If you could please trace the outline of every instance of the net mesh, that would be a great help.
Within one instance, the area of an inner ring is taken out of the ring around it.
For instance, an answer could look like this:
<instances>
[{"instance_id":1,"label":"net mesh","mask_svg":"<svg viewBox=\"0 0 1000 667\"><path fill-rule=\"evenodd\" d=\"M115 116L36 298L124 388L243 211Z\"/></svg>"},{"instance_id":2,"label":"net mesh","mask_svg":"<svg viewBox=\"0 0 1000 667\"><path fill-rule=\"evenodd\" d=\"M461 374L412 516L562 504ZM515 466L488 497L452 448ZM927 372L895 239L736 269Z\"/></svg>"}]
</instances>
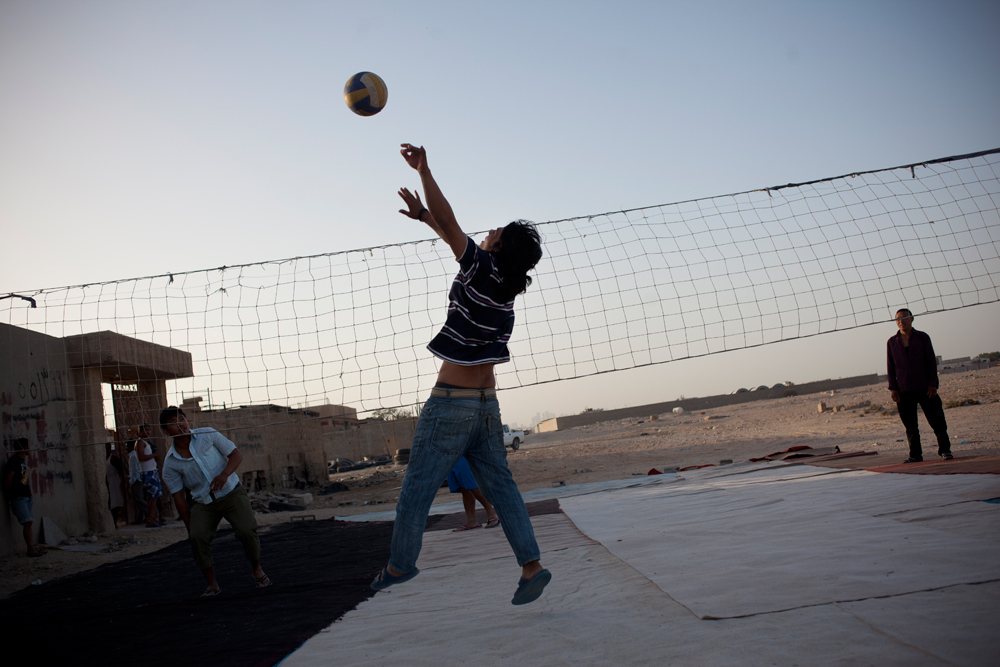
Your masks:
<instances>
[{"instance_id":1,"label":"net mesh","mask_svg":"<svg viewBox=\"0 0 1000 667\"><path fill-rule=\"evenodd\" d=\"M1000 298L999 150L728 195L542 223L544 255L528 293L518 298L511 363L496 366L499 387L514 388L645 366L849 329L892 319L895 309L907 305L916 315L995 302ZM194 377L167 381L168 402L179 403L184 395L209 393L211 407L275 404L298 407L327 403L352 406L362 412L418 404L435 381L437 363L425 348L446 317L447 293L458 267L446 243L430 240L239 266L9 294L0 299L0 322L57 337L107 331L191 353ZM8 370L7 393L17 383Z\"/></svg>"}]
</instances>

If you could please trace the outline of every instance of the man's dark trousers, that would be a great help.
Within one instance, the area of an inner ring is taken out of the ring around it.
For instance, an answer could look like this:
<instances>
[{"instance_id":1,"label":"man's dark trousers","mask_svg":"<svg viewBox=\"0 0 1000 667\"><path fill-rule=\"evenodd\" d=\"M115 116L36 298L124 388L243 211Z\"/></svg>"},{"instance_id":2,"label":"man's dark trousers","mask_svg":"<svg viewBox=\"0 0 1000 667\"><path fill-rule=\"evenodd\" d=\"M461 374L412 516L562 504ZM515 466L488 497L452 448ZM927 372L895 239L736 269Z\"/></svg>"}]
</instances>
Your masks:
<instances>
[{"instance_id":1,"label":"man's dark trousers","mask_svg":"<svg viewBox=\"0 0 1000 667\"><path fill-rule=\"evenodd\" d=\"M938 445L938 454L942 456L950 453L950 444L942 402L940 396L936 394L932 397L927 397L927 389L915 391L899 391L898 409L901 420L905 428L910 451L910 458L922 460L922 450L918 426L917 405L921 407L928 422L937 437Z\"/></svg>"}]
</instances>

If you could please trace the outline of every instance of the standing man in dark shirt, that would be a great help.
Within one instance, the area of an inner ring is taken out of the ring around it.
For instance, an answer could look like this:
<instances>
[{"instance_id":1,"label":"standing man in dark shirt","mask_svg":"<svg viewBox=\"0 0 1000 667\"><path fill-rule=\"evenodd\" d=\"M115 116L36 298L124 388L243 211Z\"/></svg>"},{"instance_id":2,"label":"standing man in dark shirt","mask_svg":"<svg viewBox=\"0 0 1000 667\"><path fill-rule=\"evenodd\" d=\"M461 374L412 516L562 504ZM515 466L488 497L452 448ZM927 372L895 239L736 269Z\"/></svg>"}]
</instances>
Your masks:
<instances>
[{"instance_id":1,"label":"standing man in dark shirt","mask_svg":"<svg viewBox=\"0 0 1000 667\"><path fill-rule=\"evenodd\" d=\"M923 458L917 419L917 405L921 407L929 424L937 437L939 455L948 460L953 459L942 402L937 393L938 387L937 364L930 337L925 333L912 328L913 316L909 309L904 308L897 311L895 318L899 332L887 341L887 360L888 382L892 400L897 403L899 414L906 431L910 454L904 463L921 462Z\"/></svg>"},{"instance_id":2,"label":"standing man in dark shirt","mask_svg":"<svg viewBox=\"0 0 1000 667\"><path fill-rule=\"evenodd\" d=\"M27 546L27 556L32 557L42 556L44 552L36 548L33 541L32 493L28 483L27 462L29 443L26 438L19 438L13 442L13 453L6 462L3 468L3 476L4 490L11 508L17 519L22 526L24 539Z\"/></svg>"}]
</instances>

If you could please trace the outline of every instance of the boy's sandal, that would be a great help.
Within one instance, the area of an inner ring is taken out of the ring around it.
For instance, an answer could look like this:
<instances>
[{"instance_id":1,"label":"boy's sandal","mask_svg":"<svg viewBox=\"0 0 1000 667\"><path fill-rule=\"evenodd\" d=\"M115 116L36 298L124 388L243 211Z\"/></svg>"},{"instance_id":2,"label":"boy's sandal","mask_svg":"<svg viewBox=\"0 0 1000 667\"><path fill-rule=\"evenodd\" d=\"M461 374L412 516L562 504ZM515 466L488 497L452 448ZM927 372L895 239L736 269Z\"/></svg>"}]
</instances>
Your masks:
<instances>
[{"instance_id":1,"label":"boy's sandal","mask_svg":"<svg viewBox=\"0 0 1000 667\"><path fill-rule=\"evenodd\" d=\"M370 585L371 589L378 591L383 590L394 584L403 583L413 578L419 574L419 570L415 568L411 571L398 576L394 576L388 573L386 566L376 577Z\"/></svg>"},{"instance_id":2,"label":"boy's sandal","mask_svg":"<svg viewBox=\"0 0 1000 667\"><path fill-rule=\"evenodd\" d=\"M482 524L478 524L471 526L466 525L462 525L452 531L453 532L461 532L474 529L480 528Z\"/></svg>"},{"instance_id":3,"label":"boy's sandal","mask_svg":"<svg viewBox=\"0 0 1000 667\"><path fill-rule=\"evenodd\" d=\"M500 522L499 517L492 517L494 518L489 518L484 528L493 528L499 526Z\"/></svg>"},{"instance_id":4,"label":"boy's sandal","mask_svg":"<svg viewBox=\"0 0 1000 667\"><path fill-rule=\"evenodd\" d=\"M271 582L268 576L266 574L260 578L254 577L256 584L256 588L265 588L271 586Z\"/></svg>"},{"instance_id":5,"label":"boy's sandal","mask_svg":"<svg viewBox=\"0 0 1000 667\"><path fill-rule=\"evenodd\" d=\"M213 597L219 595L221 592L221 588L207 588L201 595L200 597L203 598Z\"/></svg>"}]
</instances>

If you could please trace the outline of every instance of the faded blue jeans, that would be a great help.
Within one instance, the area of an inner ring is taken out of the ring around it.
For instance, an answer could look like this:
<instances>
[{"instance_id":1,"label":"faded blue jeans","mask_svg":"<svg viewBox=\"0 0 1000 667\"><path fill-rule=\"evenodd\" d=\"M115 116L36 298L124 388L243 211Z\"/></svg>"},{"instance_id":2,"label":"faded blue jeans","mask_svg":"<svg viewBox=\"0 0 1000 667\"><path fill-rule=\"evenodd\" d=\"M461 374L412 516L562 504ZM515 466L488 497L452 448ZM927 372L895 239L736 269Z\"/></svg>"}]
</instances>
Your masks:
<instances>
[{"instance_id":1,"label":"faded blue jeans","mask_svg":"<svg viewBox=\"0 0 1000 667\"><path fill-rule=\"evenodd\" d=\"M407 573L414 569L421 549L422 537L431 505L448 474L462 455L466 457L474 477L487 500L496 508L502 527L520 566L541 558L524 502L507 465L499 404L495 396L482 398L448 398L431 396L425 403L416 426L408 464L397 506L389 564L396 572Z\"/></svg>"}]
</instances>

